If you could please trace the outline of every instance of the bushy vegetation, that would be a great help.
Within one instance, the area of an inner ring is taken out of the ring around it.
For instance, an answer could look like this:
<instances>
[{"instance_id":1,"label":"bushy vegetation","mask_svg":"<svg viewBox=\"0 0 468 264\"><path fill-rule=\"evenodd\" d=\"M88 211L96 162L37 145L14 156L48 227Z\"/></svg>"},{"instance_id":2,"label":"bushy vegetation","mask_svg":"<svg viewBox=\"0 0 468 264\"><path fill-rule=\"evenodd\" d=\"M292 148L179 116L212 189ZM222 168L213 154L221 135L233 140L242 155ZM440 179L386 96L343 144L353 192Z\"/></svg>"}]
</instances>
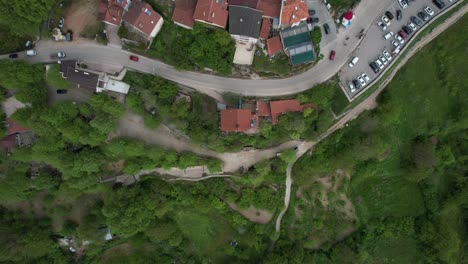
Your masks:
<instances>
[{"instance_id":1,"label":"bushy vegetation","mask_svg":"<svg viewBox=\"0 0 468 264\"><path fill-rule=\"evenodd\" d=\"M71 87L71 83L62 77L62 76L59 70L59 66L57 65L51 65L49 69L47 71L46 78L46 82L51 86L58 89L66 89L70 87Z\"/></svg>"},{"instance_id":2,"label":"bushy vegetation","mask_svg":"<svg viewBox=\"0 0 468 264\"><path fill-rule=\"evenodd\" d=\"M156 57L180 69L189 70L195 66L202 70L206 67L224 75L229 75L232 71L232 64L234 56L235 48L234 42L228 32L224 30L209 29L196 22L193 30L189 30L176 26L173 22L166 20L160 33L151 46L148 54Z\"/></svg>"}]
</instances>

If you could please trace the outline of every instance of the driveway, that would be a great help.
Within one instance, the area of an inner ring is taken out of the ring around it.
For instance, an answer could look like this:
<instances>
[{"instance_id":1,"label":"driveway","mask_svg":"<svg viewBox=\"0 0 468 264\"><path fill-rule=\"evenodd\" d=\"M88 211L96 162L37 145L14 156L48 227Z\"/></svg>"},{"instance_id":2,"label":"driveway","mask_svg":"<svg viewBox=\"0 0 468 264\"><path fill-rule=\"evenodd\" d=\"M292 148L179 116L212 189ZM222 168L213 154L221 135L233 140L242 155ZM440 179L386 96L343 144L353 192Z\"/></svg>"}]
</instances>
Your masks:
<instances>
[{"instance_id":1,"label":"driveway","mask_svg":"<svg viewBox=\"0 0 468 264\"><path fill-rule=\"evenodd\" d=\"M122 48L122 44L119 35L118 37L118 33L119 27L115 25L106 24L106 26L105 27L108 40L109 41L107 45L116 48Z\"/></svg>"},{"instance_id":2,"label":"driveway","mask_svg":"<svg viewBox=\"0 0 468 264\"><path fill-rule=\"evenodd\" d=\"M320 43L320 47L324 47L336 40L338 32L334 21L328 10L321 0L308 0L307 3L309 10L315 10L316 12L315 17L319 18L319 23L312 25L317 26L321 28L322 38ZM330 30L329 34L325 34L323 26L326 22L330 26Z\"/></svg>"}]
</instances>

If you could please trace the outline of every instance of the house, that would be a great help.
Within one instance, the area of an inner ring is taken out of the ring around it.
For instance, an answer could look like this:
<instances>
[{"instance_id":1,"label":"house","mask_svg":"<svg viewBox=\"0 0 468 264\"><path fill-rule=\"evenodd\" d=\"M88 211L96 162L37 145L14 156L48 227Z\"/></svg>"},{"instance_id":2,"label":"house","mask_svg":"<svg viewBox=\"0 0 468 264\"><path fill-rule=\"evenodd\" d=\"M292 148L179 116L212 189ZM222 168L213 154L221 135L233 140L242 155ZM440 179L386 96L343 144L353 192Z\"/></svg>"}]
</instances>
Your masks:
<instances>
[{"instance_id":1,"label":"house","mask_svg":"<svg viewBox=\"0 0 468 264\"><path fill-rule=\"evenodd\" d=\"M107 227L101 227L103 228L99 228L98 231L104 234L103 238L105 241L109 241L113 239L113 236L109 228Z\"/></svg>"},{"instance_id":2,"label":"house","mask_svg":"<svg viewBox=\"0 0 468 264\"><path fill-rule=\"evenodd\" d=\"M124 94L128 94L130 87L129 85L123 82L114 79L109 77L106 73L98 73L90 71L82 70L77 67L77 61L73 60L67 60L65 61L60 61L60 72L65 80L66 79L72 83L76 84L79 88L83 88L92 92L99 92L107 91L116 92Z\"/></svg>"},{"instance_id":3,"label":"house","mask_svg":"<svg viewBox=\"0 0 468 264\"><path fill-rule=\"evenodd\" d=\"M252 114L251 110L247 109L225 109L220 111L221 121L220 128L222 132L246 132L252 128L256 128L257 124L257 118Z\"/></svg>"},{"instance_id":4,"label":"house","mask_svg":"<svg viewBox=\"0 0 468 264\"><path fill-rule=\"evenodd\" d=\"M283 46L290 59L290 63L293 65L297 65L310 62L315 60L315 55L312 43L307 24L306 22L302 22L298 26L285 29L279 32L282 39Z\"/></svg>"},{"instance_id":5,"label":"house","mask_svg":"<svg viewBox=\"0 0 468 264\"><path fill-rule=\"evenodd\" d=\"M175 2L175 6L172 19L175 24L182 27L189 29L193 29L194 23L194 14L197 3L197 0L176 0Z\"/></svg>"},{"instance_id":6,"label":"house","mask_svg":"<svg viewBox=\"0 0 468 264\"><path fill-rule=\"evenodd\" d=\"M262 11L264 17L267 18L271 18L275 20L279 20L281 11L282 4L282 0L258 0L257 7L258 10Z\"/></svg>"},{"instance_id":7,"label":"house","mask_svg":"<svg viewBox=\"0 0 468 264\"><path fill-rule=\"evenodd\" d=\"M234 39L238 42L243 43L257 43L260 33L261 24L262 20L262 12L252 8L248 7L241 6L237 6L229 5L229 32Z\"/></svg>"},{"instance_id":8,"label":"house","mask_svg":"<svg viewBox=\"0 0 468 264\"><path fill-rule=\"evenodd\" d=\"M34 141L34 136L33 132L29 129L23 127L11 119L6 119L5 126L7 130L7 136L1 140L1 146L8 151L6 152L11 154L12 149L16 147L28 147L32 145Z\"/></svg>"},{"instance_id":9,"label":"house","mask_svg":"<svg viewBox=\"0 0 468 264\"><path fill-rule=\"evenodd\" d=\"M302 112L304 109L313 107L313 105L311 104L301 105L298 99L291 99L289 100L285 100L271 101L270 104L272 123L273 125L277 124L279 116L285 113L290 112Z\"/></svg>"},{"instance_id":10,"label":"house","mask_svg":"<svg viewBox=\"0 0 468 264\"><path fill-rule=\"evenodd\" d=\"M124 24L144 35L148 39L152 39L158 34L161 29L164 22L163 18L147 3L140 0L134 0L123 17Z\"/></svg>"},{"instance_id":11,"label":"house","mask_svg":"<svg viewBox=\"0 0 468 264\"><path fill-rule=\"evenodd\" d=\"M293 27L299 25L301 21L305 21L309 17L308 8L305 0L283 0L282 3L280 15L280 19L279 24L281 28Z\"/></svg>"},{"instance_id":12,"label":"house","mask_svg":"<svg viewBox=\"0 0 468 264\"><path fill-rule=\"evenodd\" d=\"M195 21L222 28L226 28L227 23L228 19L228 4L227 0L198 0L193 17Z\"/></svg>"},{"instance_id":13,"label":"house","mask_svg":"<svg viewBox=\"0 0 468 264\"><path fill-rule=\"evenodd\" d=\"M271 23L269 18L263 18L262 20L262 24L260 32L259 38L265 40L268 38L271 28Z\"/></svg>"},{"instance_id":14,"label":"house","mask_svg":"<svg viewBox=\"0 0 468 264\"><path fill-rule=\"evenodd\" d=\"M283 48L280 37L278 36L277 36L267 39L267 52L270 57L272 57L274 56L283 50Z\"/></svg>"},{"instance_id":15,"label":"house","mask_svg":"<svg viewBox=\"0 0 468 264\"><path fill-rule=\"evenodd\" d=\"M120 26L121 24L123 15L132 1L122 0L101 0L98 9L98 14L97 18L98 20L110 25Z\"/></svg>"}]
</instances>

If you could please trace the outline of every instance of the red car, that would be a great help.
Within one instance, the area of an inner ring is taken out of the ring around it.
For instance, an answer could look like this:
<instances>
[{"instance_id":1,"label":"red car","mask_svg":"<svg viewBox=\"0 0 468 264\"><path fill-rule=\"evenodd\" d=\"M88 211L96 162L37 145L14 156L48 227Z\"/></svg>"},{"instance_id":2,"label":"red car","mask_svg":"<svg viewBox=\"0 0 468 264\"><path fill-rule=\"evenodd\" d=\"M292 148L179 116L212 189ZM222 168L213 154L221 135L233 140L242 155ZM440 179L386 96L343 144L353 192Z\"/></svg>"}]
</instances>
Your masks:
<instances>
[{"instance_id":1,"label":"red car","mask_svg":"<svg viewBox=\"0 0 468 264\"><path fill-rule=\"evenodd\" d=\"M398 33L398 35L400 35L403 39L407 40L408 36L404 31L400 30Z\"/></svg>"},{"instance_id":2,"label":"red car","mask_svg":"<svg viewBox=\"0 0 468 264\"><path fill-rule=\"evenodd\" d=\"M335 52L336 51L332 50L329 57L330 60L334 60L335 56Z\"/></svg>"},{"instance_id":3,"label":"red car","mask_svg":"<svg viewBox=\"0 0 468 264\"><path fill-rule=\"evenodd\" d=\"M137 62L139 61L139 58L136 56L132 55L128 58L131 60Z\"/></svg>"}]
</instances>

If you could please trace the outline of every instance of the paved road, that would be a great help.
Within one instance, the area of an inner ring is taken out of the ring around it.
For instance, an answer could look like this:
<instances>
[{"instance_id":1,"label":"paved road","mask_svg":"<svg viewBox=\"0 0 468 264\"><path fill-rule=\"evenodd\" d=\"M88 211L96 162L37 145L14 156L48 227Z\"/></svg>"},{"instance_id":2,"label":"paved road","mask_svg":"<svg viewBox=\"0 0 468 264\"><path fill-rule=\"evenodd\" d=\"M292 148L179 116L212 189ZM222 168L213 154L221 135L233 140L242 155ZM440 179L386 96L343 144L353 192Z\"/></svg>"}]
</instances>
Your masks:
<instances>
[{"instance_id":1,"label":"paved road","mask_svg":"<svg viewBox=\"0 0 468 264\"><path fill-rule=\"evenodd\" d=\"M80 40L68 43L64 42L40 41L37 46L38 55L27 59L32 62L50 62L49 55L57 51L65 51L68 58L129 67L147 73L154 73L162 77L206 93L215 92L231 92L254 96L277 96L297 93L308 89L317 84L327 80L336 74L343 65L347 63L351 54L359 44L359 39L352 37L346 41L347 36L355 36L363 29L367 29L380 12L394 0L362 0L354 11L357 16L352 26L347 29L341 29L335 40L322 47L321 50L326 58L332 48L337 51L335 61L323 60L307 72L286 79L266 80L251 80L228 78L185 71L178 71L173 67L152 59L141 57L139 62L133 62L128 60L129 52L113 47L84 42ZM20 57L25 58L23 52Z\"/></svg>"}]
</instances>

